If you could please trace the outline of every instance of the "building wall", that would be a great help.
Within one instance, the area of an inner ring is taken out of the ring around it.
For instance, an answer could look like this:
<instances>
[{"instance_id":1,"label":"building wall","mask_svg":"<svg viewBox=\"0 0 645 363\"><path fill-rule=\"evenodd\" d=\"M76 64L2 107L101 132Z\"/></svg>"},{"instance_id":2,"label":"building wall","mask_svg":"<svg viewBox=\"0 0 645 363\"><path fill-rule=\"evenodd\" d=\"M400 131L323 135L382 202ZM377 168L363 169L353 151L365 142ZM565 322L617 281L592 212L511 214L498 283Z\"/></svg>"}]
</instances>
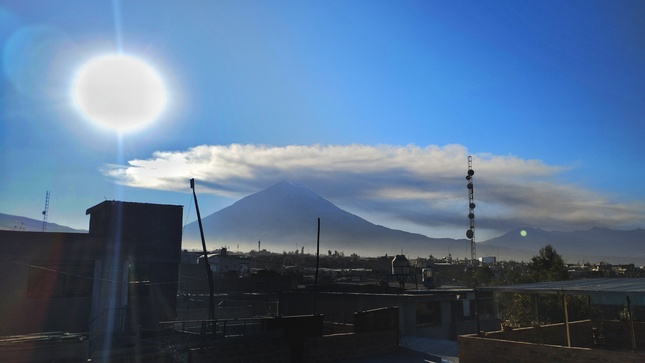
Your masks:
<instances>
[{"instance_id":1,"label":"building wall","mask_svg":"<svg viewBox=\"0 0 645 363\"><path fill-rule=\"evenodd\" d=\"M217 362L329 362L377 354L390 353L398 350L398 316L399 310L394 308L372 310L360 313L355 326L355 332L321 336L322 321L319 316L298 316L277 318L270 320L276 333L243 339L227 339L217 342L214 346L203 349L194 349L189 352L189 362L213 362L213 357L217 357Z\"/></svg>"},{"instance_id":2,"label":"building wall","mask_svg":"<svg viewBox=\"0 0 645 363\"><path fill-rule=\"evenodd\" d=\"M558 323L533 327L516 328L511 330L491 332L486 333L487 338L542 344L560 345L567 346L566 331L565 323ZM569 323L569 335L572 346L589 348L593 347L593 336L592 329L593 325L590 320L584 320Z\"/></svg>"},{"instance_id":3,"label":"building wall","mask_svg":"<svg viewBox=\"0 0 645 363\"><path fill-rule=\"evenodd\" d=\"M352 323L354 319L354 312L393 306L398 306L400 311L399 318L399 327L401 335L421 335L432 338L441 339L456 339L458 332L476 332L476 322L473 317L463 318L458 311L461 307L461 301L457 300L455 292L446 291L442 293L416 294L374 294L350 293L318 292L316 300L316 313L325 315L325 320L343 323ZM313 314L314 293L310 291L279 291L279 315L292 315ZM489 325L482 323L482 329Z\"/></svg>"},{"instance_id":4,"label":"building wall","mask_svg":"<svg viewBox=\"0 0 645 363\"><path fill-rule=\"evenodd\" d=\"M567 347L565 324L555 324L542 326L538 328L521 328L508 331L489 332L482 337L474 335L458 336L459 350L459 358L462 363L491 361L498 362L517 362L554 361L566 363L571 362L645 362L645 354L631 352L631 336L626 322L602 322L605 338L604 347L595 347L592 329L593 325L590 320L569 323L571 347ZM636 347L642 347L645 343L645 323L635 323Z\"/></svg>"},{"instance_id":5,"label":"building wall","mask_svg":"<svg viewBox=\"0 0 645 363\"><path fill-rule=\"evenodd\" d=\"M101 237L111 249L100 259L104 267L99 283L99 294L95 294L94 304L91 315L92 320L98 322L107 318L104 324L97 324L91 329L96 332L119 331L119 327L111 323L122 324L120 330L131 332L142 330L153 330L158 328L157 322L176 319L176 296L179 277L178 268L181 256L181 240L182 206L110 201L106 201L88 209L86 213L90 215L90 224L89 235ZM118 282L123 279L128 282L123 291Z\"/></svg>"},{"instance_id":6,"label":"building wall","mask_svg":"<svg viewBox=\"0 0 645 363\"><path fill-rule=\"evenodd\" d=\"M604 320L600 323L602 339L594 341L593 323L589 320L569 322L569 333L571 345L577 347L592 348L597 345L601 345L612 350L629 350L632 348L631 341L631 333L629 322L625 321L606 321ZM534 327L517 328L507 331L486 332L486 337L494 339L498 339L542 344L563 345L567 345L566 336L566 329L564 323L559 323ZM634 322L634 332L637 348L645 346L645 323L641 322Z\"/></svg>"},{"instance_id":7,"label":"building wall","mask_svg":"<svg viewBox=\"0 0 645 363\"><path fill-rule=\"evenodd\" d=\"M489 362L512 363L547 362L574 363L583 362L626 363L636 363L645 362L645 354L626 351L616 351L586 348L560 346L492 339L473 335L458 336L459 363L474 363Z\"/></svg>"},{"instance_id":8,"label":"building wall","mask_svg":"<svg viewBox=\"0 0 645 363\"><path fill-rule=\"evenodd\" d=\"M87 211L92 213L89 234L0 231L1 250L0 258L0 335L12 335L54 331L87 332L101 325L101 320L105 321L104 327L115 323L132 331L143 328L155 329L158 321L175 319L179 259L181 252L181 237L182 207L120 202L104 202ZM125 308L116 318L107 312ZM112 228L122 228L118 234Z\"/></svg>"},{"instance_id":9,"label":"building wall","mask_svg":"<svg viewBox=\"0 0 645 363\"><path fill-rule=\"evenodd\" d=\"M0 241L2 241L2 253L0 257L0 329L0 335L15 335L51 331L64 331L77 332L88 331L88 322L91 308L94 258L94 250L101 250L100 239L92 238L84 234L0 231ZM83 284L83 289L74 288L77 281Z\"/></svg>"},{"instance_id":10,"label":"building wall","mask_svg":"<svg viewBox=\"0 0 645 363\"><path fill-rule=\"evenodd\" d=\"M182 218L183 208L179 206L112 201L106 201L88 209L86 213L90 215L90 222L89 235L123 238L131 242L122 246L123 251L127 254L148 259L160 259L165 260L170 259L179 263L181 256Z\"/></svg>"}]
</instances>

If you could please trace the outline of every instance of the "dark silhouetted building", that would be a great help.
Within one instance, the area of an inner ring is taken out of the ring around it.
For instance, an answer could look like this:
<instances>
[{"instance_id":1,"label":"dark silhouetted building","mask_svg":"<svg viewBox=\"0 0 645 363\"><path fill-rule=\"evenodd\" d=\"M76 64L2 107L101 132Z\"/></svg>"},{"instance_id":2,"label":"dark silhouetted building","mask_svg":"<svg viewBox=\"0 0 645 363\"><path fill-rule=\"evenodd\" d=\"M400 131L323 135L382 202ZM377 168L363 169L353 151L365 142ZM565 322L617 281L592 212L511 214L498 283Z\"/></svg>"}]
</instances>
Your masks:
<instances>
[{"instance_id":1,"label":"dark silhouetted building","mask_svg":"<svg viewBox=\"0 0 645 363\"><path fill-rule=\"evenodd\" d=\"M0 336L62 331L87 334L92 350L104 350L129 344L143 334L152 334L159 329L158 322L175 319L178 273L181 251L182 223L182 206L106 201L86 210L90 217L89 234L0 231Z\"/></svg>"}]
</instances>

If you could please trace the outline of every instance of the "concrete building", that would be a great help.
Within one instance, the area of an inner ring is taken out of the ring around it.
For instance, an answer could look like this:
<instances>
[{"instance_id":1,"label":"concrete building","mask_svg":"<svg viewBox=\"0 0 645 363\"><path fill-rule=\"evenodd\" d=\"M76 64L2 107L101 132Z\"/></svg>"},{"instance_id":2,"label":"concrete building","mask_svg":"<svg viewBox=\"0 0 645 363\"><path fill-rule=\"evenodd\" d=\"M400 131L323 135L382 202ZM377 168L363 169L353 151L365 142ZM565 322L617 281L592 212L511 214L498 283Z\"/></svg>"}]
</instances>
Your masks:
<instances>
[{"instance_id":1,"label":"concrete building","mask_svg":"<svg viewBox=\"0 0 645 363\"><path fill-rule=\"evenodd\" d=\"M0 296L0 336L62 331L88 334L91 350L104 350L132 343L128 341L146 334L153 334L158 328L158 322L175 319L178 270L181 252L182 206L177 206L111 201L106 201L86 210L90 217L89 233L56 233L0 231Z\"/></svg>"},{"instance_id":2,"label":"concrete building","mask_svg":"<svg viewBox=\"0 0 645 363\"><path fill-rule=\"evenodd\" d=\"M458 335L471 333L475 333L479 330L485 331L496 330L499 326L499 320L489 313L492 302L492 294L487 297L483 294L479 294L477 302L472 289L448 289L428 291L419 290L393 294L377 293L371 293L333 292L327 291L315 293L311 291L303 290L279 291L279 315L292 315L321 314L325 316L325 321L341 323L353 323L355 312L386 307L397 306L399 310L399 335L404 336L418 336L437 339L456 340ZM476 313L475 304L479 307L479 321Z\"/></svg>"}]
</instances>

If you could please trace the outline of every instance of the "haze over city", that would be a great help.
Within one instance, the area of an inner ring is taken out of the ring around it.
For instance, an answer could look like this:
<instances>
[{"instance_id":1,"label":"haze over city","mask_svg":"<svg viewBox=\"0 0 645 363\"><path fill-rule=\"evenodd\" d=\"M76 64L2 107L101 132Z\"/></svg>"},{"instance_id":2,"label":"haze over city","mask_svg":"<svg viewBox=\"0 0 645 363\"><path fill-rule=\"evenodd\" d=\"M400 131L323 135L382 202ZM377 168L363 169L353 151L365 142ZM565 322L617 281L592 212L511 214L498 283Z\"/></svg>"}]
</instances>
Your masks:
<instances>
[{"instance_id":1,"label":"haze over city","mask_svg":"<svg viewBox=\"0 0 645 363\"><path fill-rule=\"evenodd\" d=\"M492 238L517 227L567 231L596 228L635 229L645 226L645 191L640 187L645 113L641 98L645 91L645 3L639 1L439 2L411 1L244 2L116 1L28 2L11 1L0 5L0 44L1 48L0 145L3 175L0 179L0 212L40 219L47 191L51 191L49 222L87 230L86 209L106 199L184 205L185 223L195 220L188 180L195 177L202 217L215 212L248 195L285 180L304 185L340 207L377 224L434 237L464 238L468 226L467 159L473 156L478 241ZM116 78L134 82L124 89L108 86ZM92 89L107 84L105 97L92 98ZM90 77L98 59L105 61L97 79Z\"/></svg>"}]
</instances>

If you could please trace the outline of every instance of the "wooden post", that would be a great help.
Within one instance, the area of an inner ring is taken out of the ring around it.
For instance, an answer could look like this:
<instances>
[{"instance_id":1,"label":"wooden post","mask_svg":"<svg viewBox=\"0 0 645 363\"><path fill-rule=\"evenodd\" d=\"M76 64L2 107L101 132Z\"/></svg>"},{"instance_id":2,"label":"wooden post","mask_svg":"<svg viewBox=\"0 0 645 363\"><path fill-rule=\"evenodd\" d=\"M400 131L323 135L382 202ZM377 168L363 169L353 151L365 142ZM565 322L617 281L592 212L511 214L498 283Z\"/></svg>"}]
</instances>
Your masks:
<instances>
[{"instance_id":1,"label":"wooden post","mask_svg":"<svg viewBox=\"0 0 645 363\"><path fill-rule=\"evenodd\" d=\"M565 321L566 338L567 342L567 347L571 347L570 334L569 326L568 313L567 303L566 294L563 293L563 306Z\"/></svg>"},{"instance_id":2,"label":"wooden post","mask_svg":"<svg viewBox=\"0 0 645 363\"><path fill-rule=\"evenodd\" d=\"M536 319L536 323L539 328L540 325L539 306L538 301L538 294L534 294L535 309Z\"/></svg>"},{"instance_id":3,"label":"wooden post","mask_svg":"<svg viewBox=\"0 0 645 363\"><path fill-rule=\"evenodd\" d=\"M630 335L632 347L633 352L636 352L636 344L634 326L633 315L631 309L631 304L630 297L626 295L626 298L628 314L630 333Z\"/></svg>"}]
</instances>

